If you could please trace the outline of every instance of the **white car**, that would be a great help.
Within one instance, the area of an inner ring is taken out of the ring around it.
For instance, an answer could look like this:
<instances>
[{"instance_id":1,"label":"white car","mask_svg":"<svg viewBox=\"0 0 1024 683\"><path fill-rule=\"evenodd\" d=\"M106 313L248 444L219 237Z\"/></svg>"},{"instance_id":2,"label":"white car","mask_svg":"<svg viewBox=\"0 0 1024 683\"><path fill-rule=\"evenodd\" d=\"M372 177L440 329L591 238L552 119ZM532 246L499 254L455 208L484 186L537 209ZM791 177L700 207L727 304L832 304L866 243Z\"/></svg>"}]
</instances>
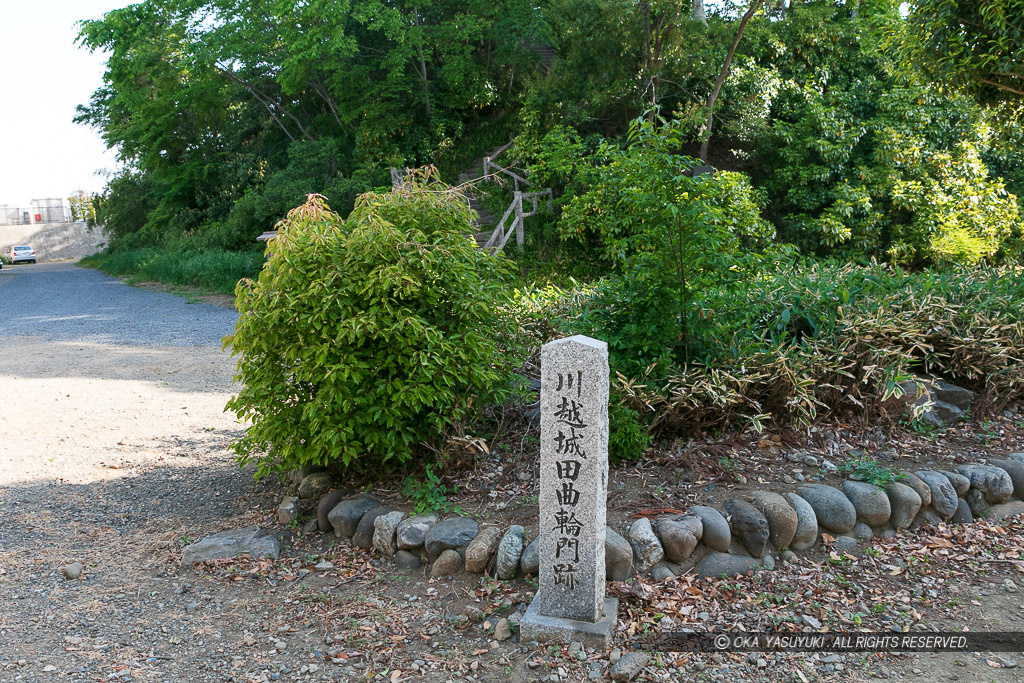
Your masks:
<instances>
[{"instance_id":1,"label":"white car","mask_svg":"<svg viewBox=\"0 0 1024 683\"><path fill-rule=\"evenodd\" d=\"M15 246L11 247L9 258L9 263L13 265L19 262L27 262L36 263L36 254L33 248L27 245L20 246Z\"/></svg>"}]
</instances>

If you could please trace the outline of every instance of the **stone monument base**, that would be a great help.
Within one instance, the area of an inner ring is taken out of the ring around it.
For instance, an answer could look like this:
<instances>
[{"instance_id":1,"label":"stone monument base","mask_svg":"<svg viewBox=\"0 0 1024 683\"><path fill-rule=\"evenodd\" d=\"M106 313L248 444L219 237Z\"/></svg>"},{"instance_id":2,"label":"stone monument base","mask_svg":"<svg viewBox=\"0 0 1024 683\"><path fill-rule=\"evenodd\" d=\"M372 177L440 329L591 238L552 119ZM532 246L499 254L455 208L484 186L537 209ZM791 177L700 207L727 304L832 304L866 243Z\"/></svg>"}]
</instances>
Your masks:
<instances>
[{"instance_id":1,"label":"stone monument base","mask_svg":"<svg viewBox=\"0 0 1024 683\"><path fill-rule=\"evenodd\" d=\"M565 643L580 642L586 647L604 650L610 646L617 621L618 598L605 598L602 618L595 623L541 615L538 608L538 601L536 595L520 622L520 644L532 641Z\"/></svg>"}]
</instances>

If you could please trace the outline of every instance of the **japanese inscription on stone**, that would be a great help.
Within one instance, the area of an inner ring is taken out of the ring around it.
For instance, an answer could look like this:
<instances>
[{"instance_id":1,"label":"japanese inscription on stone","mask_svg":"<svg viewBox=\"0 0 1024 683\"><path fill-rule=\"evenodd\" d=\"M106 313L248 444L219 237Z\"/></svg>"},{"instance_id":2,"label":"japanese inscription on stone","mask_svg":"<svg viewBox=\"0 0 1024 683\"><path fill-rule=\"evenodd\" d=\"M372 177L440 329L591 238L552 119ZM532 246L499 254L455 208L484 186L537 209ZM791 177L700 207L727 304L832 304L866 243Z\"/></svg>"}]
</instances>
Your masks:
<instances>
[{"instance_id":1,"label":"japanese inscription on stone","mask_svg":"<svg viewBox=\"0 0 1024 683\"><path fill-rule=\"evenodd\" d=\"M540 615L593 622L602 617L605 588L605 566L604 547L608 465L607 460L609 375L606 343L583 336L577 336L548 343L542 348L541 372L540 570L537 601Z\"/></svg>"}]
</instances>

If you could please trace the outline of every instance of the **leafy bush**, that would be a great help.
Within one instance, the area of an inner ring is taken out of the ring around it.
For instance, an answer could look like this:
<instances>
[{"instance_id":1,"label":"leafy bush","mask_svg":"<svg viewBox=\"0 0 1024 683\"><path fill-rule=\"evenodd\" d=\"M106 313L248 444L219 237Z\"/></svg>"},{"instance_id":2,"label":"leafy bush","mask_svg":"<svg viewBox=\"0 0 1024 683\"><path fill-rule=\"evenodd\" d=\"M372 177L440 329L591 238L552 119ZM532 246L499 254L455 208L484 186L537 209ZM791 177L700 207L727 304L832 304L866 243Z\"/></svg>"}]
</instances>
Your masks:
<instances>
[{"instance_id":1,"label":"leafy bush","mask_svg":"<svg viewBox=\"0 0 1024 683\"><path fill-rule=\"evenodd\" d=\"M420 514L429 512L461 514L461 508L450 503L447 496L455 492L445 486L438 475L434 472L434 468L428 464L425 468L422 478L414 476L409 476L404 479L402 492L413 504L415 513Z\"/></svg>"},{"instance_id":2,"label":"leafy bush","mask_svg":"<svg viewBox=\"0 0 1024 683\"><path fill-rule=\"evenodd\" d=\"M723 172L693 177L689 173L699 162L677 154L683 135L675 122L635 120L625 147L605 142L598 151L591 188L569 201L559 226L565 238L593 239L614 273L600 289L589 319L592 334L607 340L614 358L641 366L670 357L682 361L688 356L695 303L703 290L716 284L748 275L758 264L757 248L765 247L773 234L771 226L758 215L758 201L742 174Z\"/></svg>"},{"instance_id":3,"label":"leafy bush","mask_svg":"<svg viewBox=\"0 0 1024 683\"><path fill-rule=\"evenodd\" d=\"M446 430L474 419L489 403L503 401L509 394L511 374L497 340L503 325L497 314L506 267L501 258L489 256L468 239L470 211L463 198L439 183L412 185L396 193L363 195L346 221L332 211L315 194L281 223L266 266L256 282L242 281L237 290L238 321L235 333L224 341L239 356L237 376L243 387L227 406L252 425L235 447L242 462L258 461L258 475L309 465L370 468L406 461L426 451L424 444L437 444Z\"/></svg>"},{"instance_id":4,"label":"leafy bush","mask_svg":"<svg viewBox=\"0 0 1024 683\"><path fill-rule=\"evenodd\" d=\"M610 461L616 463L627 462L639 458L650 445L651 437L636 411L623 405L617 400L613 399L609 406L609 436L608 451Z\"/></svg>"},{"instance_id":5,"label":"leafy bush","mask_svg":"<svg viewBox=\"0 0 1024 683\"><path fill-rule=\"evenodd\" d=\"M856 475L857 479L877 486L883 487L890 483L907 478L904 474L895 471L883 465L876 460L868 457L864 457L847 461L839 466L839 472Z\"/></svg>"},{"instance_id":6,"label":"leafy bush","mask_svg":"<svg viewBox=\"0 0 1024 683\"><path fill-rule=\"evenodd\" d=\"M501 315L510 321L509 329L516 339L509 344L524 348L539 347L550 341L575 334L576 324L594 293L594 287L570 279L565 288L549 283L513 289Z\"/></svg>"}]
</instances>

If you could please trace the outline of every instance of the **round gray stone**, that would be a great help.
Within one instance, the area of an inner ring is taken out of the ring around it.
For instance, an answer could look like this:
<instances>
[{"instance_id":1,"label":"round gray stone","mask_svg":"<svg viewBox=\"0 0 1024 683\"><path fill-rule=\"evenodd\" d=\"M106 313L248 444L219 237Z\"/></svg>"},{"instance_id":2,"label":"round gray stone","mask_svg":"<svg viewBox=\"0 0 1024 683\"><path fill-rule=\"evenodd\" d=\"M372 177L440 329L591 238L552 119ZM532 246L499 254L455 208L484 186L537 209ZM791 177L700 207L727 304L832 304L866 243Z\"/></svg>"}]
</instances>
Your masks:
<instances>
[{"instance_id":1,"label":"round gray stone","mask_svg":"<svg viewBox=\"0 0 1024 683\"><path fill-rule=\"evenodd\" d=\"M702 577L717 577L724 576L729 577L757 570L761 565L755 558L718 552L709 552L697 565L698 575Z\"/></svg>"},{"instance_id":2,"label":"round gray stone","mask_svg":"<svg viewBox=\"0 0 1024 683\"><path fill-rule=\"evenodd\" d=\"M906 485L895 482L891 482L886 485L885 491L891 506L891 523L894 528L899 529L909 528L922 506L920 497L914 489Z\"/></svg>"},{"instance_id":3,"label":"round gray stone","mask_svg":"<svg viewBox=\"0 0 1024 683\"><path fill-rule=\"evenodd\" d=\"M957 472L969 479L972 488L981 492L984 496L986 503L991 504L1002 502L1008 499L1014 490L1013 481L1005 470L990 465L973 464L956 467Z\"/></svg>"},{"instance_id":4,"label":"round gray stone","mask_svg":"<svg viewBox=\"0 0 1024 683\"><path fill-rule=\"evenodd\" d=\"M465 568L468 573L482 573L487 567L502 537L500 528L493 526L488 526L479 530L475 538L467 544L465 555Z\"/></svg>"},{"instance_id":5,"label":"round gray stone","mask_svg":"<svg viewBox=\"0 0 1024 683\"><path fill-rule=\"evenodd\" d=\"M975 520L967 501L961 498L962 499L958 499L958 506L956 511L950 521L957 524L969 524L974 523Z\"/></svg>"},{"instance_id":6,"label":"round gray stone","mask_svg":"<svg viewBox=\"0 0 1024 683\"><path fill-rule=\"evenodd\" d=\"M727 553L731 544L731 531L728 523L724 516L716 509L706 506L698 505L690 508L688 514L695 516L702 521L702 535L701 542L710 550Z\"/></svg>"},{"instance_id":7,"label":"round gray stone","mask_svg":"<svg viewBox=\"0 0 1024 683\"><path fill-rule=\"evenodd\" d=\"M298 487L298 497L305 500L313 500L320 497L331 489L332 482L331 477L327 472L315 472L303 478Z\"/></svg>"},{"instance_id":8,"label":"round gray stone","mask_svg":"<svg viewBox=\"0 0 1024 683\"><path fill-rule=\"evenodd\" d=\"M423 546L427 532L438 521L438 516L433 513L415 515L401 522L396 532L396 539L398 548L404 550L412 550Z\"/></svg>"},{"instance_id":9,"label":"round gray stone","mask_svg":"<svg viewBox=\"0 0 1024 683\"><path fill-rule=\"evenodd\" d=\"M353 492L349 489L338 489L324 494L320 499L317 506L317 518L319 531L325 533L333 531L333 527L329 519L329 514L338 503L344 499L352 495Z\"/></svg>"},{"instance_id":10,"label":"round gray stone","mask_svg":"<svg viewBox=\"0 0 1024 683\"><path fill-rule=\"evenodd\" d=\"M848 499L853 503L858 518L870 527L879 527L888 523L891 515L890 499L882 488L865 482L846 480L843 485L843 491Z\"/></svg>"},{"instance_id":11,"label":"round gray stone","mask_svg":"<svg viewBox=\"0 0 1024 683\"><path fill-rule=\"evenodd\" d=\"M83 570L83 565L78 562L67 565L62 571L62 572L66 580L75 580L81 577Z\"/></svg>"},{"instance_id":12,"label":"round gray stone","mask_svg":"<svg viewBox=\"0 0 1024 683\"><path fill-rule=\"evenodd\" d=\"M524 541L523 535L524 531L523 527L518 525L512 525L505 533L498 546L496 560L496 574L499 579L510 580L514 578L519 564L523 549Z\"/></svg>"},{"instance_id":13,"label":"round gray stone","mask_svg":"<svg viewBox=\"0 0 1024 683\"><path fill-rule=\"evenodd\" d=\"M406 513L399 511L392 511L385 515L377 517L374 522L373 544L382 555L388 558L393 558L397 549L395 541L396 533L398 525L404 517Z\"/></svg>"},{"instance_id":14,"label":"round gray stone","mask_svg":"<svg viewBox=\"0 0 1024 683\"><path fill-rule=\"evenodd\" d=\"M989 506L985 499L984 494L978 489L972 487L968 492L964 499L967 503L971 511L972 515L976 518L983 517Z\"/></svg>"},{"instance_id":15,"label":"round gray stone","mask_svg":"<svg viewBox=\"0 0 1024 683\"><path fill-rule=\"evenodd\" d=\"M633 551L629 542L611 528L606 526L605 535L605 547L606 579L614 581L624 581L631 576L633 565Z\"/></svg>"},{"instance_id":16,"label":"round gray stone","mask_svg":"<svg viewBox=\"0 0 1024 683\"><path fill-rule=\"evenodd\" d=\"M520 558L520 572L524 575L538 576L539 571L539 535L525 547Z\"/></svg>"},{"instance_id":17,"label":"round gray stone","mask_svg":"<svg viewBox=\"0 0 1024 683\"><path fill-rule=\"evenodd\" d=\"M940 474L945 475L953 487L958 497L963 498L971 486L970 479L957 472L938 470Z\"/></svg>"},{"instance_id":18,"label":"round gray stone","mask_svg":"<svg viewBox=\"0 0 1024 683\"><path fill-rule=\"evenodd\" d=\"M300 501L298 497L294 496L285 496L282 500L277 509L277 519L283 525L288 526L297 520L300 514Z\"/></svg>"},{"instance_id":19,"label":"round gray stone","mask_svg":"<svg viewBox=\"0 0 1024 683\"><path fill-rule=\"evenodd\" d=\"M1024 499L1024 463L1011 459L999 460L990 461L992 465L1005 471L1009 476L1011 480L1013 488L1012 495L1019 499Z\"/></svg>"},{"instance_id":20,"label":"round gray stone","mask_svg":"<svg viewBox=\"0 0 1024 683\"><path fill-rule=\"evenodd\" d=\"M398 550L394 556L395 566L401 571L413 571L419 569L421 565L419 558L415 555L405 550Z\"/></svg>"},{"instance_id":21,"label":"round gray stone","mask_svg":"<svg viewBox=\"0 0 1024 683\"><path fill-rule=\"evenodd\" d=\"M788 493L784 496L796 512L798 521L796 531L790 546L793 550L805 550L813 547L817 539L818 529L817 518L813 508L805 499L794 493Z\"/></svg>"},{"instance_id":22,"label":"round gray stone","mask_svg":"<svg viewBox=\"0 0 1024 683\"><path fill-rule=\"evenodd\" d=\"M1010 518L1016 517L1024 514L1024 501L1008 501L1008 502L997 504L990 507L986 512L985 519L995 522L1000 522Z\"/></svg>"},{"instance_id":23,"label":"round gray stone","mask_svg":"<svg viewBox=\"0 0 1024 683\"><path fill-rule=\"evenodd\" d=\"M663 562L659 562L651 568L651 578L659 582L667 580L676 576L676 574L667 566Z\"/></svg>"},{"instance_id":24,"label":"round gray stone","mask_svg":"<svg viewBox=\"0 0 1024 683\"><path fill-rule=\"evenodd\" d=\"M368 550L373 546L373 538L375 531L375 521L377 518L389 514L388 508L382 506L378 506L366 512L360 520L355 533L353 534L352 543L357 547Z\"/></svg>"},{"instance_id":25,"label":"round gray stone","mask_svg":"<svg viewBox=\"0 0 1024 683\"><path fill-rule=\"evenodd\" d=\"M923 525L937 524L942 523L943 520L939 517L931 507L923 507L914 519L910 527L915 529Z\"/></svg>"},{"instance_id":26,"label":"round gray stone","mask_svg":"<svg viewBox=\"0 0 1024 683\"><path fill-rule=\"evenodd\" d=\"M833 533L842 534L850 532L857 521L857 512L852 502L839 490L823 484L807 484L798 488L797 493L810 504L814 511L818 524Z\"/></svg>"},{"instance_id":27,"label":"round gray stone","mask_svg":"<svg viewBox=\"0 0 1024 683\"><path fill-rule=\"evenodd\" d=\"M638 651L624 653L614 664L609 670L608 674L610 679L618 683L627 682L635 678L648 662L649 656L646 652ZM565 680L564 676L560 680Z\"/></svg>"},{"instance_id":28,"label":"round gray stone","mask_svg":"<svg viewBox=\"0 0 1024 683\"><path fill-rule=\"evenodd\" d=\"M759 510L766 519L769 526L769 539L776 548L790 547L795 536L799 521L796 511L784 497L774 492L762 491L755 491L749 495L752 505Z\"/></svg>"},{"instance_id":29,"label":"round gray stone","mask_svg":"<svg viewBox=\"0 0 1024 683\"><path fill-rule=\"evenodd\" d=\"M921 499L921 505L923 509L931 504L932 498L930 486L914 474L907 472L901 472L901 477L897 479L897 483L901 483L910 487L916 491Z\"/></svg>"},{"instance_id":30,"label":"round gray stone","mask_svg":"<svg viewBox=\"0 0 1024 683\"><path fill-rule=\"evenodd\" d=\"M512 637L512 632L507 619L501 618L496 624L494 632L494 639L498 641L505 641Z\"/></svg>"},{"instance_id":31,"label":"round gray stone","mask_svg":"<svg viewBox=\"0 0 1024 683\"><path fill-rule=\"evenodd\" d=\"M662 519L658 521L656 532L664 549L665 557L670 561L676 563L683 562L691 556L702 534L703 526L699 518L690 516L673 519Z\"/></svg>"},{"instance_id":32,"label":"round gray stone","mask_svg":"<svg viewBox=\"0 0 1024 683\"><path fill-rule=\"evenodd\" d=\"M939 472L922 470L915 473L917 477L927 484L931 492L931 504L936 513L944 519L950 519L956 511L958 498L955 490L947 477Z\"/></svg>"},{"instance_id":33,"label":"round gray stone","mask_svg":"<svg viewBox=\"0 0 1024 683\"><path fill-rule=\"evenodd\" d=\"M362 495L353 498L349 498L341 501L329 512L328 518L338 538L350 538L354 535L363 516L371 510L380 506L380 501L374 497L366 495Z\"/></svg>"},{"instance_id":34,"label":"round gray stone","mask_svg":"<svg viewBox=\"0 0 1024 683\"><path fill-rule=\"evenodd\" d=\"M425 535L424 546L428 554L433 558L439 557L443 550L459 548L467 544L475 538L478 532L478 524L474 519L463 517L457 517L448 519L433 525Z\"/></svg>"},{"instance_id":35,"label":"round gray stone","mask_svg":"<svg viewBox=\"0 0 1024 683\"><path fill-rule=\"evenodd\" d=\"M432 577L440 577L451 576L461 571L463 564L462 556L455 549L444 549L433 563L430 572Z\"/></svg>"},{"instance_id":36,"label":"round gray stone","mask_svg":"<svg viewBox=\"0 0 1024 683\"><path fill-rule=\"evenodd\" d=\"M768 522L764 515L749 503L739 499L729 499L723 505L730 516L730 525L733 538L739 541L752 557L760 558L766 554L769 535L769 527Z\"/></svg>"},{"instance_id":37,"label":"round gray stone","mask_svg":"<svg viewBox=\"0 0 1024 683\"><path fill-rule=\"evenodd\" d=\"M852 534L857 540L870 540L874 535L873 530L863 522L858 522L854 527Z\"/></svg>"},{"instance_id":38,"label":"round gray stone","mask_svg":"<svg viewBox=\"0 0 1024 683\"><path fill-rule=\"evenodd\" d=\"M654 531L648 518L642 516L632 524L629 531L629 541L633 551L634 564L638 572L645 573L655 564L664 558L664 550Z\"/></svg>"},{"instance_id":39,"label":"round gray stone","mask_svg":"<svg viewBox=\"0 0 1024 683\"><path fill-rule=\"evenodd\" d=\"M859 545L858 539L852 536L844 535L836 537L833 547L836 552L852 552L858 549Z\"/></svg>"}]
</instances>

